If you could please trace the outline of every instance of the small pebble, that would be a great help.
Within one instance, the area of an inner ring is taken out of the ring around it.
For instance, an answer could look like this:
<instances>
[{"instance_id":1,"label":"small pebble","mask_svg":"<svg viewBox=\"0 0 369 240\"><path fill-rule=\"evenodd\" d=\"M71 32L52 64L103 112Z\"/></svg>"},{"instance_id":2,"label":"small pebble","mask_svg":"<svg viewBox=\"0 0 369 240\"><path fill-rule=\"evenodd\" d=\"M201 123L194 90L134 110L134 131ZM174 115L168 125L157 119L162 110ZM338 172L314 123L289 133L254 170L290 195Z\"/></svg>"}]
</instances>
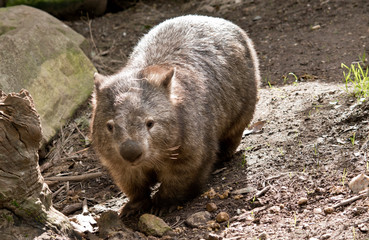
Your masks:
<instances>
[{"instance_id":1,"label":"small pebble","mask_svg":"<svg viewBox=\"0 0 369 240\"><path fill-rule=\"evenodd\" d=\"M201 211L203 212L200 212L193 214L186 219L185 223L189 226L193 228L197 228L206 225L207 222L211 219L211 215L210 213L206 211Z\"/></svg>"},{"instance_id":2,"label":"small pebble","mask_svg":"<svg viewBox=\"0 0 369 240\"><path fill-rule=\"evenodd\" d=\"M217 194L213 188L210 189L202 195L205 197L206 198L213 199Z\"/></svg>"},{"instance_id":3,"label":"small pebble","mask_svg":"<svg viewBox=\"0 0 369 240\"><path fill-rule=\"evenodd\" d=\"M331 235L332 234L327 233L327 234L322 235L320 239L323 240L325 240L330 239Z\"/></svg>"},{"instance_id":4,"label":"small pebble","mask_svg":"<svg viewBox=\"0 0 369 240\"><path fill-rule=\"evenodd\" d=\"M220 212L216 217L216 221L219 223L225 222L229 220L230 218L228 214L229 213L224 212Z\"/></svg>"},{"instance_id":5,"label":"small pebble","mask_svg":"<svg viewBox=\"0 0 369 240\"><path fill-rule=\"evenodd\" d=\"M259 240L267 240L268 238L268 234L266 232L262 232L264 233L261 233L258 237Z\"/></svg>"},{"instance_id":6,"label":"small pebble","mask_svg":"<svg viewBox=\"0 0 369 240\"><path fill-rule=\"evenodd\" d=\"M238 200L244 197L242 196L244 195L238 194L240 195L235 195L233 198L236 200Z\"/></svg>"},{"instance_id":7,"label":"small pebble","mask_svg":"<svg viewBox=\"0 0 369 240\"><path fill-rule=\"evenodd\" d=\"M220 224L213 220L211 220L207 222L207 226L209 230L213 230L216 231L220 229Z\"/></svg>"},{"instance_id":8,"label":"small pebble","mask_svg":"<svg viewBox=\"0 0 369 240\"><path fill-rule=\"evenodd\" d=\"M357 193L368 188L369 184L369 177L362 173L352 179L349 183L349 188L355 193Z\"/></svg>"},{"instance_id":9,"label":"small pebble","mask_svg":"<svg viewBox=\"0 0 369 240\"><path fill-rule=\"evenodd\" d=\"M316 193L324 193L327 191L323 188L317 187L315 190Z\"/></svg>"},{"instance_id":10,"label":"small pebble","mask_svg":"<svg viewBox=\"0 0 369 240\"><path fill-rule=\"evenodd\" d=\"M222 193L224 194L218 194L218 197L221 199L227 199L229 196L230 191L228 190L227 190Z\"/></svg>"},{"instance_id":11,"label":"small pebble","mask_svg":"<svg viewBox=\"0 0 369 240\"><path fill-rule=\"evenodd\" d=\"M363 224L359 224L358 227L361 232L366 233L368 232L368 228L366 224L362 223Z\"/></svg>"},{"instance_id":12,"label":"small pebble","mask_svg":"<svg viewBox=\"0 0 369 240\"><path fill-rule=\"evenodd\" d=\"M326 214L330 214L334 212L336 210L332 207L328 207L324 208L324 213Z\"/></svg>"},{"instance_id":13,"label":"small pebble","mask_svg":"<svg viewBox=\"0 0 369 240\"><path fill-rule=\"evenodd\" d=\"M209 212L213 212L217 210L218 209L215 203L211 202L212 203L207 203L206 208L207 211Z\"/></svg>"},{"instance_id":14,"label":"small pebble","mask_svg":"<svg viewBox=\"0 0 369 240\"><path fill-rule=\"evenodd\" d=\"M269 213L279 213L280 211L280 207L278 206L273 206L269 208Z\"/></svg>"},{"instance_id":15,"label":"small pebble","mask_svg":"<svg viewBox=\"0 0 369 240\"><path fill-rule=\"evenodd\" d=\"M262 19L262 17L260 16L255 16L253 19L253 21L257 21Z\"/></svg>"},{"instance_id":16,"label":"small pebble","mask_svg":"<svg viewBox=\"0 0 369 240\"><path fill-rule=\"evenodd\" d=\"M315 25L311 27L312 30L316 30L321 28L321 26L319 25Z\"/></svg>"},{"instance_id":17,"label":"small pebble","mask_svg":"<svg viewBox=\"0 0 369 240\"><path fill-rule=\"evenodd\" d=\"M314 214L322 214L322 212L323 212L321 208L316 208L313 210Z\"/></svg>"},{"instance_id":18,"label":"small pebble","mask_svg":"<svg viewBox=\"0 0 369 240\"><path fill-rule=\"evenodd\" d=\"M308 200L307 198L303 197L298 200L298 205L301 205L299 206L307 204Z\"/></svg>"},{"instance_id":19,"label":"small pebble","mask_svg":"<svg viewBox=\"0 0 369 240\"><path fill-rule=\"evenodd\" d=\"M213 233L209 233L208 240L220 240L223 238L219 236L218 235Z\"/></svg>"}]
</instances>

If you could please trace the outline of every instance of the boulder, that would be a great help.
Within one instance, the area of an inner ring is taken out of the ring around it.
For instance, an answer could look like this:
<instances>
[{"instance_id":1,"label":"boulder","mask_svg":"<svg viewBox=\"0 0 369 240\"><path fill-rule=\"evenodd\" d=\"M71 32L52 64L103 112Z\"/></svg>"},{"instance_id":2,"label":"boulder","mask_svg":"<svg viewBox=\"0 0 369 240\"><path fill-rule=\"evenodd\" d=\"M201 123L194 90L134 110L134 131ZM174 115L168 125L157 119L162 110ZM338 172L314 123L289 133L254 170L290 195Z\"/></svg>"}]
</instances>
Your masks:
<instances>
[{"instance_id":1,"label":"boulder","mask_svg":"<svg viewBox=\"0 0 369 240\"><path fill-rule=\"evenodd\" d=\"M0 90L7 92L18 92L22 89L27 89L33 97L36 109L40 115L44 141L48 142L66 122L80 105L86 101L93 89L93 75L96 70L82 50L88 47L87 40L60 21L43 11L28 6L16 6L7 8L0 8Z\"/></svg>"}]
</instances>

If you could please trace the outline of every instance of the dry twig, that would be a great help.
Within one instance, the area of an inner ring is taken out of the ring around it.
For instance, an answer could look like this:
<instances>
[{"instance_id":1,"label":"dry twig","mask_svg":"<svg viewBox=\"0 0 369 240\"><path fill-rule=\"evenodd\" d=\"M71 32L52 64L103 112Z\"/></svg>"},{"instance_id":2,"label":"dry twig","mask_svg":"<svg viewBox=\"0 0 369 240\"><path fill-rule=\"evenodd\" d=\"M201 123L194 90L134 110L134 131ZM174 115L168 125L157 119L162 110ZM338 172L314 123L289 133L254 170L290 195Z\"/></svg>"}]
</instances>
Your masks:
<instances>
[{"instance_id":1,"label":"dry twig","mask_svg":"<svg viewBox=\"0 0 369 240\"><path fill-rule=\"evenodd\" d=\"M52 194L52 198L54 199L65 187L65 185L63 185L63 186L53 193Z\"/></svg>"},{"instance_id":2,"label":"dry twig","mask_svg":"<svg viewBox=\"0 0 369 240\"><path fill-rule=\"evenodd\" d=\"M367 190L363 190L361 194L350 198L342 201L340 203L336 204L333 206L331 207L336 208L342 206L348 205L349 204L366 196L368 196L369 191Z\"/></svg>"},{"instance_id":3,"label":"dry twig","mask_svg":"<svg viewBox=\"0 0 369 240\"><path fill-rule=\"evenodd\" d=\"M47 181L80 181L88 179L95 178L102 176L104 174L101 172L97 172L95 173L91 173L74 176L62 176L58 177L58 176L54 177L50 177L44 179Z\"/></svg>"}]
</instances>

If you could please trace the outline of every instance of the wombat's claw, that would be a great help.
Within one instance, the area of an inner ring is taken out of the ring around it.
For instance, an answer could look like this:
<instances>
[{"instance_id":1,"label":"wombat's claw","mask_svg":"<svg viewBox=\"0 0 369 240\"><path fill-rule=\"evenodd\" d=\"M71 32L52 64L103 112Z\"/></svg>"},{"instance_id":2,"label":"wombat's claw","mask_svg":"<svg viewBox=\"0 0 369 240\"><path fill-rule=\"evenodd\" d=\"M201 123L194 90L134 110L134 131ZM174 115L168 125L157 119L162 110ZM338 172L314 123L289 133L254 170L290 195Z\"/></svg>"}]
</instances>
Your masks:
<instances>
[{"instance_id":1,"label":"wombat's claw","mask_svg":"<svg viewBox=\"0 0 369 240\"><path fill-rule=\"evenodd\" d=\"M133 209L125 210L124 207L121 211L120 215L118 216L122 217L120 218L127 217L137 214L135 213L139 213L140 212Z\"/></svg>"},{"instance_id":2,"label":"wombat's claw","mask_svg":"<svg viewBox=\"0 0 369 240\"><path fill-rule=\"evenodd\" d=\"M160 217L167 213L171 213L177 209L176 205L172 205L168 207L160 207L156 206L155 208L155 206L151 208L150 213L152 214Z\"/></svg>"},{"instance_id":3,"label":"wombat's claw","mask_svg":"<svg viewBox=\"0 0 369 240\"><path fill-rule=\"evenodd\" d=\"M143 200L141 201L133 201L135 202L130 201L123 207L121 208L120 213L120 217L127 217L138 214L143 213L149 210L151 206L151 201L149 200Z\"/></svg>"}]
</instances>

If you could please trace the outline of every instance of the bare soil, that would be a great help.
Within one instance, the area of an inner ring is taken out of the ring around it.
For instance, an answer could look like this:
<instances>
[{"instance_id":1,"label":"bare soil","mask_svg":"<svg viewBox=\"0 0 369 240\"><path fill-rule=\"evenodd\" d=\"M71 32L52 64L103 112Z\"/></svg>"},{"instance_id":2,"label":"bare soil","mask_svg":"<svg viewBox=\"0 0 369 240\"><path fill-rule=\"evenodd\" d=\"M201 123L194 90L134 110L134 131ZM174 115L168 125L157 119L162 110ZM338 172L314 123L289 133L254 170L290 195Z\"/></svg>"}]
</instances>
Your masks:
<instances>
[{"instance_id":1,"label":"bare soil","mask_svg":"<svg viewBox=\"0 0 369 240\"><path fill-rule=\"evenodd\" d=\"M363 197L346 205L335 207L331 214L325 209L356 195L348 187L348 182L360 173L368 174L369 169L367 160L369 128L369 102L360 102L346 92L343 84L341 63L348 65L358 60L365 52L368 57L369 23L369 2L365 0L337 0L233 1L229 0L181 1L142 1L125 11L107 14L99 18L91 19L86 18L66 23L89 40L91 47L91 59L100 73L111 74L123 67L134 45L151 27L168 18L186 14L202 14L222 17L234 22L247 31L254 42L260 59L263 82L254 123L264 122L262 129L245 136L235 156L212 175L207 186L209 190L213 189L216 194L212 196L210 191L189 202L174 212L161 217L174 229L174 235L165 237L169 239L208 239L209 232L222 239L369 239L369 198ZM54 181L49 186L55 194L53 201L56 208L62 211L73 204L80 203L86 198L90 207L106 202L105 209L98 211L96 207L91 210L97 220L101 211L120 208L118 202L126 201L125 197L114 184L90 147L88 135L91 106L87 103L53 141L41 166L44 177L78 175L102 171L102 176L79 181ZM212 215L214 220L217 213L224 211L232 218L216 227L190 228L183 221L192 214L204 210L208 202L214 202L218 208ZM123 219L126 225L136 231L138 217ZM85 239L92 239L99 234L99 229L93 224L93 234L85 234ZM242 195L233 192L240 189L246 190ZM264 194L254 197L262 189L267 190ZM305 198L306 203L298 204Z\"/></svg>"}]
</instances>

